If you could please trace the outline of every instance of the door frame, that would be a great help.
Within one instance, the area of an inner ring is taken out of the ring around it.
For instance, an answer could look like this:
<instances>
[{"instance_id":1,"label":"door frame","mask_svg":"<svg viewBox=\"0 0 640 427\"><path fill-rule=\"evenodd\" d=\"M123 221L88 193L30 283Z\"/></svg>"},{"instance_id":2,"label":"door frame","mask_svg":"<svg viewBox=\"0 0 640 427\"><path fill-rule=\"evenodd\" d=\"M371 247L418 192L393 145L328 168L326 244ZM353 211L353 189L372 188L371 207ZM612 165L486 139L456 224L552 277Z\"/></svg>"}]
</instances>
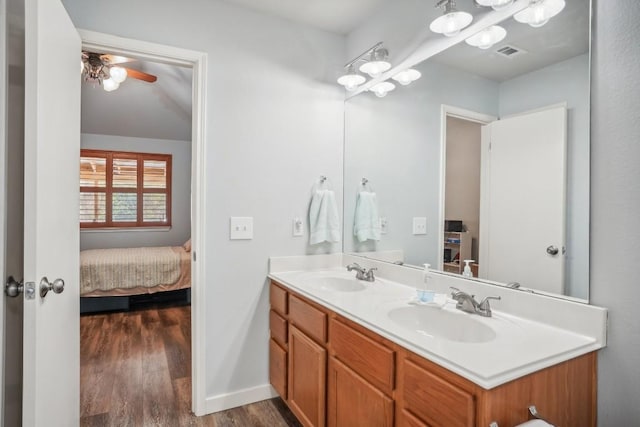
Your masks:
<instances>
[{"instance_id":1,"label":"door frame","mask_svg":"<svg viewBox=\"0 0 640 427\"><path fill-rule=\"evenodd\" d=\"M441 129L440 152L440 182L439 197L438 240L437 269L444 271L443 265L444 257L444 239L445 205L446 183L446 159L447 137L446 126L448 117L453 117L485 125L494 121L498 120L498 117L461 108L445 104L441 104Z\"/></svg>"},{"instance_id":2,"label":"door frame","mask_svg":"<svg viewBox=\"0 0 640 427\"><path fill-rule=\"evenodd\" d=\"M5 260L6 238L5 234L6 222L6 202L7 198L6 189L7 181L6 172L7 129L8 115L8 84L7 33L7 4L6 0L0 0L0 28L3 28L0 32L0 94L3 94L0 103L0 172L0 216L0 276L2 283L2 295L0 303L0 412L0 424L3 424L4 416L5 358L5 302L4 288L6 271Z\"/></svg>"},{"instance_id":3,"label":"door frame","mask_svg":"<svg viewBox=\"0 0 640 427\"><path fill-rule=\"evenodd\" d=\"M206 53L116 36L82 29L78 29L82 42L83 49L107 51L114 54L133 57L166 64L192 67L192 128L191 213L192 260L191 311L192 387L192 410L196 416L206 415L206 358L206 319L205 302L206 264L196 261L205 259L206 244L199 236L205 236L206 178L205 158L206 142L206 93L207 57Z\"/></svg>"}]
</instances>

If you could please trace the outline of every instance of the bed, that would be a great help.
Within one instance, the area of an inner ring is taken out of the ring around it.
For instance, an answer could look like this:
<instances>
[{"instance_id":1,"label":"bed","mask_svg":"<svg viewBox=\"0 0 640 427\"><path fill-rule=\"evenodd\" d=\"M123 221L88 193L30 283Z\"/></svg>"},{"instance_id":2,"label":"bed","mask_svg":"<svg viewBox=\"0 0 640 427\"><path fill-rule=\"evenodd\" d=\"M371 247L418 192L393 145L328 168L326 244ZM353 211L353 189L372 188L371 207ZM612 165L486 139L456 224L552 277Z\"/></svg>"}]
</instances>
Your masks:
<instances>
[{"instance_id":1,"label":"bed","mask_svg":"<svg viewBox=\"0 0 640 427\"><path fill-rule=\"evenodd\" d=\"M191 264L190 241L183 246L99 249L80 251L80 280L81 312L89 312L129 308L129 297L162 293L179 294L175 291L185 290L180 295L190 296L191 278Z\"/></svg>"}]
</instances>

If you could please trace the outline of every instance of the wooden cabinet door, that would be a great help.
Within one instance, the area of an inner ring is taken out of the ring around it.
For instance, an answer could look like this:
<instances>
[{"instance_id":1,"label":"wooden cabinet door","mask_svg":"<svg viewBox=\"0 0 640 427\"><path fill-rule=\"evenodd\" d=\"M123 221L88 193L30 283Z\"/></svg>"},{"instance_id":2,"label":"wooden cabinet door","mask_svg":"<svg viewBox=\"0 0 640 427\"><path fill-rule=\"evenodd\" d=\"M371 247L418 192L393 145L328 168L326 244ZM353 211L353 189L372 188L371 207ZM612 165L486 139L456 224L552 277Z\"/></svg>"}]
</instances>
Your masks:
<instances>
[{"instance_id":1,"label":"wooden cabinet door","mask_svg":"<svg viewBox=\"0 0 640 427\"><path fill-rule=\"evenodd\" d=\"M269 365L270 382L274 388L285 401L287 398L287 353L274 339L270 339L269 358Z\"/></svg>"},{"instance_id":2,"label":"wooden cabinet door","mask_svg":"<svg viewBox=\"0 0 640 427\"><path fill-rule=\"evenodd\" d=\"M290 408L305 427L323 427L325 423L326 367L327 356L324 348L312 340L294 326L290 326L289 331L288 401Z\"/></svg>"},{"instance_id":3,"label":"wooden cabinet door","mask_svg":"<svg viewBox=\"0 0 640 427\"><path fill-rule=\"evenodd\" d=\"M355 427L392 427L394 422L394 401L365 380L341 362L332 357L329 362L328 384L327 423L328 427L340 427L344 426Z\"/></svg>"}]
</instances>

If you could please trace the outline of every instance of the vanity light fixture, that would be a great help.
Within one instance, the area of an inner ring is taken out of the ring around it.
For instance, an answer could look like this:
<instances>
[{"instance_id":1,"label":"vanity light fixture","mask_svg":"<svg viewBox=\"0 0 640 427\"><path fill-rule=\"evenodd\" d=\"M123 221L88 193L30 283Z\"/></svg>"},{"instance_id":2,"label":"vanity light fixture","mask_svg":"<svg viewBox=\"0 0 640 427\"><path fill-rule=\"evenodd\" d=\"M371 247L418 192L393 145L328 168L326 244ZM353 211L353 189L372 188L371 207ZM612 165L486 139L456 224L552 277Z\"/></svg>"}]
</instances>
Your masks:
<instances>
[{"instance_id":1,"label":"vanity light fixture","mask_svg":"<svg viewBox=\"0 0 640 427\"><path fill-rule=\"evenodd\" d=\"M441 0L436 3L436 8L440 7L444 7L444 14L432 21L429 28L432 32L443 34L449 37L456 35L464 28L468 26L473 21L473 16L467 12L459 11L456 8L455 0Z\"/></svg>"},{"instance_id":2,"label":"vanity light fixture","mask_svg":"<svg viewBox=\"0 0 640 427\"><path fill-rule=\"evenodd\" d=\"M495 10L499 10L512 4L514 0L475 0L475 1L478 5L487 7L491 7Z\"/></svg>"},{"instance_id":3,"label":"vanity light fixture","mask_svg":"<svg viewBox=\"0 0 640 427\"><path fill-rule=\"evenodd\" d=\"M373 92L377 97L382 98L386 96L388 92L389 92L395 89L395 85L392 83L387 81L383 81L370 88L369 90Z\"/></svg>"},{"instance_id":4,"label":"vanity light fixture","mask_svg":"<svg viewBox=\"0 0 640 427\"><path fill-rule=\"evenodd\" d=\"M555 16L563 10L565 6L565 0L530 0L529 5L527 8L515 14L514 18L517 22L528 24L535 28L545 25L551 18Z\"/></svg>"},{"instance_id":5,"label":"vanity light fixture","mask_svg":"<svg viewBox=\"0 0 640 427\"><path fill-rule=\"evenodd\" d=\"M391 68L391 64L386 60L388 56L388 50L383 46L383 42L379 42L352 60L345 64L346 73L336 80L349 91L355 91L359 85L365 83L366 78L355 71L357 64L362 63L358 68L361 73L366 73L373 78L379 77L383 73Z\"/></svg>"},{"instance_id":6,"label":"vanity light fixture","mask_svg":"<svg viewBox=\"0 0 640 427\"><path fill-rule=\"evenodd\" d=\"M102 85L103 83L103 89L108 92L114 91L115 90L119 88L119 82L115 81L112 77L107 79L103 80Z\"/></svg>"},{"instance_id":7,"label":"vanity light fixture","mask_svg":"<svg viewBox=\"0 0 640 427\"><path fill-rule=\"evenodd\" d=\"M401 71L393 76L392 79L404 86L408 85L414 81L418 80L421 76L421 74L418 70L412 69L408 69Z\"/></svg>"},{"instance_id":8,"label":"vanity light fixture","mask_svg":"<svg viewBox=\"0 0 640 427\"><path fill-rule=\"evenodd\" d=\"M506 36L507 32L502 26L494 25L483 30L466 39L466 43L472 46L477 47L481 49L487 49L504 39Z\"/></svg>"},{"instance_id":9,"label":"vanity light fixture","mask_svg":"<svg viewBox=\"0 0 640 427\"><path fill-rule=\"evenodd\" d=\"M347 73L339 78L338 78L337 82L345 87L346 91L354 91L357 87L365 82L366 78L356 72L352 64L347 69Z\"/></svg>"}]
</instances>

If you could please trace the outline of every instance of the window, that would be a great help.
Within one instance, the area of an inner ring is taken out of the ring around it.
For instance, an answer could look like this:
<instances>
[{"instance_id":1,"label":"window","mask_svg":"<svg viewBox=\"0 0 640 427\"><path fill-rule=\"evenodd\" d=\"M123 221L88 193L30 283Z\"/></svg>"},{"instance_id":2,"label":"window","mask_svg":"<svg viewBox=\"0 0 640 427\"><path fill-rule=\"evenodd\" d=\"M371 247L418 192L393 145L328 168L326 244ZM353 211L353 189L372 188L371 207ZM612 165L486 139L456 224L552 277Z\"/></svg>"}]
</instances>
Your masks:
<instances>
[{"instance_id":1,"label":"window","mask_svg":"<svg viewBox=\"0 0 640 427\"><path fill-rule=\"evenodd\" d=\"M132 227L171 226L171 155L122 152L95 150L81 150L80 165L80 228L109 228Z\"/></svg>"}]
</instances>

